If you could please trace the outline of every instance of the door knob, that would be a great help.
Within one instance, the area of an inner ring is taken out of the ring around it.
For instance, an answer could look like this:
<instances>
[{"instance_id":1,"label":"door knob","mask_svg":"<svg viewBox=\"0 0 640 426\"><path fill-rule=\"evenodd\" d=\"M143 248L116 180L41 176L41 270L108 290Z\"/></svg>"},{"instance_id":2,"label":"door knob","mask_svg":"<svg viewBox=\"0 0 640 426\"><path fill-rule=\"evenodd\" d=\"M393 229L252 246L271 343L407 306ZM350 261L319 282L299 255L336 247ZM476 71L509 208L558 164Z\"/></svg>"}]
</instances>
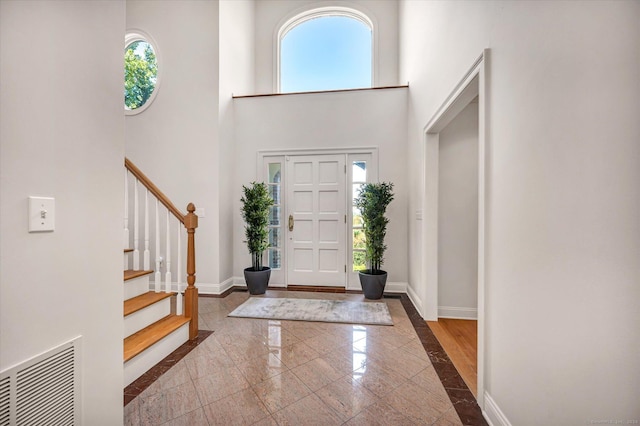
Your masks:
<instances>
[{"instance_id":1,"label":"door knob","mask_svg":"<svg viewBox=\"0 0 640 426\"><path fill-rule=\"evenodd\" d=\"M293 231L294 225L294 219L292 215L289 215L288 222L289 231Z\"/></svg>"}]
</instances>

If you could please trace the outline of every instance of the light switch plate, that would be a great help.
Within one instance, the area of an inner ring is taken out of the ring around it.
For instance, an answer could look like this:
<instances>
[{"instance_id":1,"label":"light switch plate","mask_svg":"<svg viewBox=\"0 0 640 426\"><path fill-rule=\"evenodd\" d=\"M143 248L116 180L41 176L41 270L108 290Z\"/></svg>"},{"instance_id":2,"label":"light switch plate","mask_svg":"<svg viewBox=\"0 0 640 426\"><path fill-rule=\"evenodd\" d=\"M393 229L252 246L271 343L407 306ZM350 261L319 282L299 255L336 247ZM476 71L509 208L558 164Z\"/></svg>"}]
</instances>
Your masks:
<instances>
[{"instance_id":1,"label":"light switch plate","mask_svg":"<svg viewBox=\"0 0 640 426\"><path fill-rule=\"evenodd\" d=\"M29 232L50 232L54 231L55 225L55 199L50 197L39 197L29 196Z\"/></svg>"}]
</instances>

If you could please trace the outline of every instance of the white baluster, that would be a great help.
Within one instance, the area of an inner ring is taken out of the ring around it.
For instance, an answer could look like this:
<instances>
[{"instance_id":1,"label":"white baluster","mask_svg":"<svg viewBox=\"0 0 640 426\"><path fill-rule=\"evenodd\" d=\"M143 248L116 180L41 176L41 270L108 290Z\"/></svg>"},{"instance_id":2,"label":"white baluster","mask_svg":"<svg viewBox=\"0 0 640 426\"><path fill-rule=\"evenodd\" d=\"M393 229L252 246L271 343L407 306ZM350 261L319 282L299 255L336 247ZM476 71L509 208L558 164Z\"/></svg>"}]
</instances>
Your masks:
<instances>
[{"instance_id":1,"label":"white baluster","mask_svg":"<svg viewBox=\"0 0 640 426\"><path fill-rule=\"evenodd\" d=\"M143 265L143 269L147 271L150 270L150 261L149 238L149 211L148 200L149 190L145 188L144 214L144 242Z\"/></svg>"},{"instance_id":2,"label":"white baluster","mask_svg":"<svg viewBox=\"0 0 640 426\"><path fill-rule=\"evenodd\" d=\"M159 213L159 202L156 198L155 205L155 267L154 290L158 294L161 290L161 263L160 248Z\"/></svg>"},{"instance_id":3,"label":"white baluster","mask_svg":"<svg viewBox=\"0 0 640 426\"><path fill-rule=\"evenodd\" d=\"M166 219L166 264L165 269L166 267L165 282L165 292L170 294L171 290L171 256L170 233L170 213L167 208Z\"/></svg>"},{"instance_id":4,"label":"white baluster","mask_svg":"<svg viewBox=\"0 0 640 426\"><path fill-rule=\"evenodd\" d=\"M124 193L124 227L123 244L123 248L125 249L129 248L129 237L130 239L129 226L128 195L128 171L125 167ZM127 270L129 269L128 255L126 253L124 259L124 269Z\"/></svg>"},{"instance_id":5,"label":"white baluster","mask_svg":"<svg viewBox=\"0 0 640 426\"><path fill-rule=\"evenodd\" d=\"M176 272L177 286L176 307L176 315L183 315L183 301L181 292L182 260L181 243L181 239L182 227L180 222L178 222L177 231L177 265Z\"/></svg>"},{"instance_id":6,"label":"white baluster","mask_svg":"<svg viewBox=\"0 0 640 426\"><path fill-rule=\"evenodd\" d=\"M134 241L133 264L133 270L140 270L140 262L139 239L139 206L138 185L138 181L139 180L135 179L134 184Z\"/></svg>"}]
</instances>

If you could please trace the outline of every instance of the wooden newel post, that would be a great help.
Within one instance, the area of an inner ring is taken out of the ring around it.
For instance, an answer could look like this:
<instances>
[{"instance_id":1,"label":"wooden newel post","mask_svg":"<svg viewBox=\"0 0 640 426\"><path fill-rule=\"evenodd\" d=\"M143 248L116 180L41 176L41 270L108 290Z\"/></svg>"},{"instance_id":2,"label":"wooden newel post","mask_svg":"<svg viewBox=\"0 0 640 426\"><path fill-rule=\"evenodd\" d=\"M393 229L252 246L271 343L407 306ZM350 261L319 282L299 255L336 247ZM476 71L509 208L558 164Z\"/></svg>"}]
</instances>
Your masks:
<instances>
[{"instance_id":1,"label":"wooden newel post","mask_svg":"<svg viewBox=\"0 0 640 426\"><path fill-rule=\"evenodd\" d=\"M198 291L194 284L196 279L195 274L195 230L198 225L198 217L195 213L195 207L193 203L189 203L187 207L188 212L184 217L184 224L187 230L188 237L187 248L187 287L185 291L184 304L184 313L185 317L190 318L189 339L192 340L196 338L198 334Z\"/></svg>"}]
</instances>

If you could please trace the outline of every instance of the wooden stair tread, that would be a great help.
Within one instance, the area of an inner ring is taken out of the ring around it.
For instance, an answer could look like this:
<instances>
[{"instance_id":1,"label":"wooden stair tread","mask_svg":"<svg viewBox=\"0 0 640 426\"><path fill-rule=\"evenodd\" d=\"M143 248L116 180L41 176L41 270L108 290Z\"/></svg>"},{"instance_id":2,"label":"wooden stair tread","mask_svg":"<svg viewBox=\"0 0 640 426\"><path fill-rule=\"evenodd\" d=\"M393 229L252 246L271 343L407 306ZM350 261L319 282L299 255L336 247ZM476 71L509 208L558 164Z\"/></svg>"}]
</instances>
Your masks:
<instances>
[{"instance_id":1,"label":"wooden stair tread","mask_svg":"<svg viewBox=\"0 0 640 426\"><path fill-rule=\"evenodd\" d=\"M125 281L136 278L153 273L153 271L146 271L142 270L138 271L132 270L125 270L124 273L124 281Z\"/></svg>"},{"instance_id":2,"label":"wooden stair tread","mask_svg":"<svg viewBox=\"0 0 640 426\"><path fill-rule=\"evenodd\" d=\"M158 293L150 291L140 295L124 301L124 315L125 317L144 308L164 299L172 296L175 293L168 293L162 292Z\"/></svg>"},{"instance_id":3,"label":"wooden stair tread","mask_svg":"<svg viewBox=\"0 0 640 426\"><path fill-rule=\"evenodd\" d=\"M124 362L128 361L148 348L183 325L189 322L189 318L182 316L178 316L171 314L124 339Z\"/></svg>"},{"instance_id":4,"label":"wooden stair tread","mask_svg":"<svg viewBox=\"0 0 640 426\"><path fill-rule=\"evenodd\" d=\"M125 248L124 250L124 254L125 253L133 252L135 250L131 248Z\"/></svg>"}]
</instances>

